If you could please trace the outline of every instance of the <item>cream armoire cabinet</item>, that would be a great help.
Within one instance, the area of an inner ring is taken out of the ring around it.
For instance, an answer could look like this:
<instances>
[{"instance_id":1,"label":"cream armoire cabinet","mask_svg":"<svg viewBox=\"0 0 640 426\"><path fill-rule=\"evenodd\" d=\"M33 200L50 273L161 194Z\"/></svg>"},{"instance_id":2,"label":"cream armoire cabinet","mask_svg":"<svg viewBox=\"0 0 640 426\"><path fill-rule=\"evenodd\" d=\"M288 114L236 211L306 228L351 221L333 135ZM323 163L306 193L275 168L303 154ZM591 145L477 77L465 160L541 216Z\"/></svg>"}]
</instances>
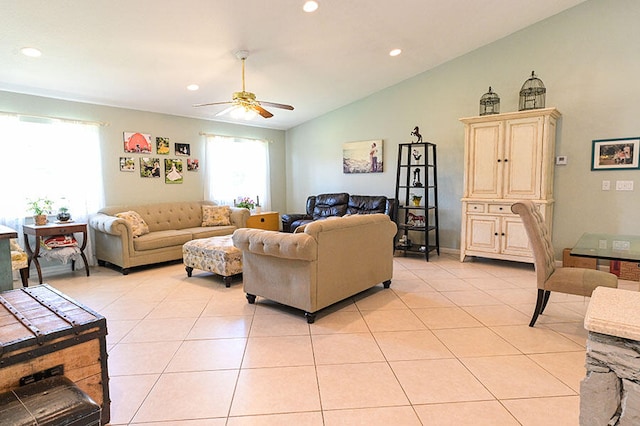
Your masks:
<instances>
[{"instance_id":1,"label":"cream armoire cabinet","mask_svg":"<svg viewBox=\"0 0 640 426\"><path fill-rule=\"evenodd\" d=\"M461 262L468 256L475 256L533 263L533 257L527 235L518 215L511 213L511 205L519 200L530 200L537 204L550 231L552 226L553 202L553 183L556 129L556 123L561 114L554 108L532 110L459 119L465 127L464 166L464 194L462 199Z\"/></svg>"}]
</instances>

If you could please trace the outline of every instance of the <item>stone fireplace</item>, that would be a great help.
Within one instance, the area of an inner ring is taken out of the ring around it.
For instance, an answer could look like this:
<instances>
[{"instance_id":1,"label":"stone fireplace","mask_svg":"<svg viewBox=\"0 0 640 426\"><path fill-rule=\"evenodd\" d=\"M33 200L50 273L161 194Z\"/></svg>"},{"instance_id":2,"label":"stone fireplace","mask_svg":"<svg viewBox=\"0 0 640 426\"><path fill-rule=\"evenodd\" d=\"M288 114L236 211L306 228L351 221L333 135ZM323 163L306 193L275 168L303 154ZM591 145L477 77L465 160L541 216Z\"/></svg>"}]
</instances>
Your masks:
<instances>
[{"instance_id":1,"label":"stone fireplace","mask_svg":"<svg viewBox=\"0 0 640 426\"><path fill-rule=\"evenodd\" d=\"M628 426L640 424L640 292L601 287L597 287L593 293L585 318L585 327L588 331L586 362L587 373L580 386L580 426Z\"/></svg>"}]
</instances>

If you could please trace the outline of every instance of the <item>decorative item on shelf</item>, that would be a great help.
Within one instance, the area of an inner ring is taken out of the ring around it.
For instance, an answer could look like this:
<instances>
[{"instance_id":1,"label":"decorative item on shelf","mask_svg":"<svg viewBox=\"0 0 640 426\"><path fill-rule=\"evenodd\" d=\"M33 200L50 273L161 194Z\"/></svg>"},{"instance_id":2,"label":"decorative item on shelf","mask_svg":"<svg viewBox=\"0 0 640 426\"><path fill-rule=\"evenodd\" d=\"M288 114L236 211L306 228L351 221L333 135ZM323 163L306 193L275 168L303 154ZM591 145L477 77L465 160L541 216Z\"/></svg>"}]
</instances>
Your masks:
<instances>
[{"instance_id":1,"label":"decorative item on shelf","mask_svg":"<svg viewBox=\"0 0 640 426\"><path fill-rule=\"evenodd\" d=\"M415 206L419 206L422 199L422 197L421 195L417 195L412 193L411 195L411 199L414 205Z\"/></svg>"},{"instance_id":2,"label":"decorative item on shelf","mask_svg":"<svg viewBox=\"0 0 640 426\"><path fill-rule=\"evenodd\" d=\"M420 180L420 168L415 168L413 172L413 177L414 179L412 183L412 186L417 187L421 187L423 186Z\"/></svg>"},{"instance_id":3,"label":"decorative item on shelf","mask_svg":"<svg viewBox=\"0 0 640 426\"><path fill-rule=\"evenodd\" d=\"M413 158L417 161L419 161L422 155L417 149L413 149L412 154Z\"/></svg>"},{"instance_id":4,"label":"decorative item on shelf","mask_svg":"<svg viewBox=\"0 0 640 426\"><path fill-rule=\"evenodd\" d=\"M411 245L411 239L410 241L407 237L407 235L402 235L400 239L398 241L398 246L401 247L410 247Z\"/></svg>"},{"instance_id":5,"label":"decorative item on shelf","mask_svg":"<svg viewBox=\"0 0 640 426\"><path fill-rule=\"evenodd\" d=\"M53 201L47 198L39 198L37 199L28 201L28 209L33 213L35 224L39 226L47 224L47 214L51 214L52 211Z\"/></svg>"},{"instance_id":6,"label":"decorative item on shelf","mask_svg":"<svg viewBox=\"0 0 640 426\"><path fill-rule=\"evenodd\" d=\"M420 227L424 227L426 222L425 223L425 219L424 215L417 215L413 213L409 212L407 214L407 219L406 224L409 226Z\"/></svg>"},{"instance_id":7,"label":"decorative item on shelf","mask_svg":"<svg viewBox=\"0 0 640 426\"><path fill-rule=\"evenodd\" d=\"M241 197L239 202L237 202L236 206L242 208L246 208L250 210L254 209L255 203L253 200L248 197Z\"/></svg>"},{"instance_id":8,"label":"decorative item on shelf","mask_svg":"<svg viewBox=\"0 0 640 426\"><path fill-rule=\"evenodd\" d=\"M412 141L412 143L421 143L422 141L422 136L419 132L419 126L415 126L412 132L411 131L411 136L415 136L417 139L416 141Z\"/></svg>"},{"instance_id":9,"label":"decorative item on shelf","mask_svg":"<svg viewBox=\"0 0 640 426\"><path fill-rule=\"evenodd\" d=\"M525 81L520 91L519 106L519 111L535 109L540 109L545 107L546 89L542 81L535 76L535 72L533 70L530 78Z\"/></svg>"},{"instance_id":10,"label":"decorative item on shelf","mask_svg":"<svg viewBox=\"0 0 640 426\"><path fill-rule=\"evenodd\" d=\"M500 111L500 100L499 95L492 91L492 87L490 85L488 92L482 95L480 100L480 104L479 115L481 116L494 114L498 114Z\"/></svg>"}]
</instances>

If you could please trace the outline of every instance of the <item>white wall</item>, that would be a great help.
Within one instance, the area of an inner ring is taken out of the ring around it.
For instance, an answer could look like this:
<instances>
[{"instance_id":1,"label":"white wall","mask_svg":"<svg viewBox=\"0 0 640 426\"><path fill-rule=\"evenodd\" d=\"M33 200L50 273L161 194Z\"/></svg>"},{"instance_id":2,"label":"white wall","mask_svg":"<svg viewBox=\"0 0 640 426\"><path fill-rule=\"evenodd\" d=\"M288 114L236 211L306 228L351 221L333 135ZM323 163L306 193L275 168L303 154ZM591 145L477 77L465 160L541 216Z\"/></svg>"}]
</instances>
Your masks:
<instances>
[{"instance_id":1,"label":"white wall","mask_svg":"<svg viewBox=\"0 0 640 426\"><path fill-rule=\"evenodd\" d=\"M272 209L283 212L285 208L285 173L284 168L285 136L283 131L196 119L118 108L73 102L6 92L0 92L0 111L109 123L100 128L103 168L105 199L105 205L132 204L167 201L203 200L205 169L207 165L204 160L204 137L201 132L214 134L253 138L263 138L271 141L270 146ZM142 157L149 156L164 158L183 158L184 174L183 184L164 184L164 178L140 178L138 162L134 173L123 172L119 171L119 157ZM151 134L154 145L156 136L169 137L171 144L169 156L155 155L155 147L152 155L126 154L123 147L123 131L133 131ZM175 157L174 144L177 143L190 143L191 157ZM196 172L186 172L186 158L196 158L200 160L200 170ZM25 179L29 176L28 159L21 159L25 164ZM242 168L242 159L233 159ZM74 179L81 179L81 176L70 176L70 182Z\"/></svg>"},{"instance_id":2,"label":"white wall","mask_svg":"<svg viewBox=\"0 0 640 426\"><path fill-rule=\"evenodd\" d=\"M568 156L568 165L556 167L555 191L554 244L558 256L562 248L572 246L584 231L640 234L640 224L636 218L640 209L640 171L590 171L592 139L640 136L640 85L638 79L640 72L640 2L633 0L592 0L392 87L287 131L287 204L289 212L303 211L307 195L337 191L394 196L397 144L411 141L410 132L418 124L424 139L437 144L441 243L442 247L459 249L460 213L463 182L463 127L458 118L477 115L480 96L491 86L501 97L501 112L517 111L520 87L534 69L547 87L547 107L557 107L562 114L555 153ZM342 145L345 141L384 139L384 174L349 175L341 173ZM610 179L615 188L615 180L635 180L635 192L601 191L601 182ZM410 60L411 52L404 52L400 60ZM496 14L496 25L508 17Z\"/></svg>"}]
</instances>

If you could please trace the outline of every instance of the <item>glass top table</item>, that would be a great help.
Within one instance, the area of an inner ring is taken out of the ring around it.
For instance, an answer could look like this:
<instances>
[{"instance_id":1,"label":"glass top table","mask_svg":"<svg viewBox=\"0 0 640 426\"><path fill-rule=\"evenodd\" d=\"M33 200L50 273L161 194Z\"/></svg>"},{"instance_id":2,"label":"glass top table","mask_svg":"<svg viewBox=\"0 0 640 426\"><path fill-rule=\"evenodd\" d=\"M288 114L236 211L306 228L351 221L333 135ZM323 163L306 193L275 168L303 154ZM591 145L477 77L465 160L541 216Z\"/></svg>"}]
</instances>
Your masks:
<instances>
[{"instance_id":1,"label":"glass top table","mask_svg":"<svg viewBox=\"0 0 640 426\"><path fill-rule=\"evenodd\" d=\"M570 255L612 260L618 260L640 262L640 236L632 235L584 233L572 249Z\"/></svg>"}]
</instances>

